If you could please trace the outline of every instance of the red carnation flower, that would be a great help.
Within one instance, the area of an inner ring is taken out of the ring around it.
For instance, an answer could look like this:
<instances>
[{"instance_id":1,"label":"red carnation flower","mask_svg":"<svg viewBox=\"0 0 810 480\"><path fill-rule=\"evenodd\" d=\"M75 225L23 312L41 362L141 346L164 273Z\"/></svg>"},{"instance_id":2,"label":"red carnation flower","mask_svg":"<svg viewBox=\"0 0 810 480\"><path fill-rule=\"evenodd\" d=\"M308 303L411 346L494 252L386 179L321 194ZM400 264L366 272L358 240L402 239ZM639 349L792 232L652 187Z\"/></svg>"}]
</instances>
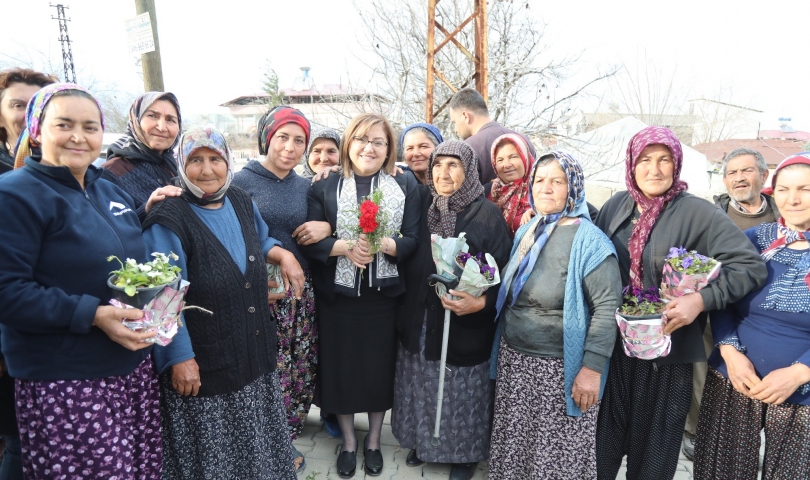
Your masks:
<instances>
[{"instance_id":1,"label":"red carnation flower","mask_svg":"<svg viewBox=\"0 0 810 480\"><path fill-rule=\"evenodd\" d=\"M360 204L360 212L359 225L362 231L367 234L375 231L379 225L376 218L379 208L375 203L369 200L366 200Z\"/></svg>"}]
</instances>

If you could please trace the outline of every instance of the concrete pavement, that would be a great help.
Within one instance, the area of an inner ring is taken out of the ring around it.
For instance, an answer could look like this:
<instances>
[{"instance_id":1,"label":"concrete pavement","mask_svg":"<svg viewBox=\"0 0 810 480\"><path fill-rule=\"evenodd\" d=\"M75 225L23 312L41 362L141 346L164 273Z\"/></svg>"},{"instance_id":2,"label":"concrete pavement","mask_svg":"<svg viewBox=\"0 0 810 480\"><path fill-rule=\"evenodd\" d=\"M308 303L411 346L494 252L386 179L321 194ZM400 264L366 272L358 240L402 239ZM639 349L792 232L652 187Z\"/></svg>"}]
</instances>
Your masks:
<instances>
[{"instance_id":1,"label":"concrete pavement","mask_svg":"<svg viewBox=\"0 0 810 480\"><path fill-rule=\"evenodd\" d=\"M319 409L313 405L301 436L294 443L297 449L305 455L307 468L297 476L302 480L328 480L338 479L335 463L342 443L341 439L332 438L325 432L319 419L320 415ZM409 450L399 446L391 431L389 410L386 415L382 432L381 443L385 466L382 474L377 477L366 476L362 469L363 451L358 452L358 466L354 479L401 480L424 479L445 480L449 478L450 465L428 463L418 467L409 467L404 463ZM677 472L673 480L692 480L692 463L681 455ZM365 414L359 414L354 417L358 442L362 442L368 430L368 420ZM487 479L487 463L481 462L473 480L482 480ZM626 469L622 467L616 480L625 480Z\"/></svg>"}]
</instances>

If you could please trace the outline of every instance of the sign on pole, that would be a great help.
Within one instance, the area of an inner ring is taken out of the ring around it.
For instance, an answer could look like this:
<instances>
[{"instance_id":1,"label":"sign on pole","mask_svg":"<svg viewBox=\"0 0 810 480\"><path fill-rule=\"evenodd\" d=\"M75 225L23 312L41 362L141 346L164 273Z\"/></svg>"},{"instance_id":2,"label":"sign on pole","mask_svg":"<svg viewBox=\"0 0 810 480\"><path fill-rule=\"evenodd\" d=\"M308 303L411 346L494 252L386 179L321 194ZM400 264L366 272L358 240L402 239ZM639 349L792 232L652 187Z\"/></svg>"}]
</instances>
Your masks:
<instances>
[{"instance_id":1,"label":"sign on pole","mask_svg":"<svg viewBox=\"0 0 810 480\"><path fill-rule=\"evenodd\" d=\"M133 18L126 20L127 41L130 53L138 55L149 53L155 51L155 46L151 22L149 13L145 12Z\"/></svg>"}]
</instances>

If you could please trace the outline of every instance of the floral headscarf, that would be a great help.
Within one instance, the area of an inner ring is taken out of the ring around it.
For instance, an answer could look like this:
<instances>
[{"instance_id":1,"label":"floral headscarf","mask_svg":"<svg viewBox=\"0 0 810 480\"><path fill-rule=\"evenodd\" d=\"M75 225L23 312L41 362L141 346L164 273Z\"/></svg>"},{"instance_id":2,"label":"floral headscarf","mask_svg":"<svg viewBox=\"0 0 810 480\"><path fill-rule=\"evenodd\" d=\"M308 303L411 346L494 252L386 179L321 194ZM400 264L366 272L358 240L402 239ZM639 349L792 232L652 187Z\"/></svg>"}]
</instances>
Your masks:
<instances>
[{"instance_id":1,"label":"floral headscarf","mask_svg":"<svg viewBox=\"0 0 810 480\"><path fill-rule=\"evenodd\" d=\"M499 137L492 143L491 158L493 169L497 173L496 162L496 151L507 142L514 145L523 163L524 169L524 177L505 184L498 175L492 182L491 199L502 211L512 236L519 227L521 216L531 208L528 200L530 187L529 180L534 162L525 140L519 134L509 133Z\"/></svg>"},{"instance_id":2,"label":"floral headscarf","mask_svg":"<svg viewBox=\"0 0 810 480\"><path fill-rule=\"evenodd\" d=\"M69 83L54 83L44 87L35 94L28 103L26 110L26 127L20 135L15 149L16 155L14 169L24 166L24 159L32 154L32 149L40 146L36 139L40 132L42 115L46 107L55 94L59 92L73 90L80 91L90 95L99 107L101 127L103 131L105 125L103 111L98 101L84 88L78 85Z\"/></svg>"},{"instance_id":3,"label":"floral headscarf","mask_svg":"<svg viewBox=\"0 0 810 480\"><path fill-rule=\"evenodd\" d=\"M182 130L182 123L179 102L175 95L170 92L163 92L151 91L142 95L131 105L126 133L108 148L107 158L120 157L130 160L141 161L167 167L174 177L178 174L174 151L179 143ZM178 133L170 147L162 151L153 150L148 144L145 133L141 127L140 123L150 106L160 100L167 101L173 105L177 112L178 128Z\"/></svg>"},{"instance_id":4,"label":"floral headscarf","mask_svg":"<svg viewBox=\"0 0 810 480\"><path fill-rule=\"evenodd\" d=\"M456 215L484 193L484 189L479 180L476 157L472 147L460 140L449 140L438 145L431 155L427 172L427 181L433 198L433 202L428 211L428 225L431 233L440 235L444 238L455 236ZM440 196L435 187L432 172L433 164L438 156L449 156L457 158L462 162L465 170L465 178L459 189L449 196Z\"/></svg>"},{"instance_id":5,"label":"floral headscarf","mask_svg":"<svg viewBox=\"0 0 810 480\"><path fill-rule=\"evenodd\" d=\"M501 311L510 292L512 296L511 304L513 305L533 270L540 253L555 229L558 221L565 217L578 217L585 221L591 221L585 199L584 182L584 174L580 163L568 153L560 151L553 151L540 157L541 159L550 155L557 161L564 172L568 182L568 195L564 209L560 212L554 214L544 215L535 208L532 189L528 191L529 202L536 216L521 233L521 237L514 240L519 244L517 250L508 263L501 277L501 283L496 304L497 316ZM542 162L537 161L534 166L529 177L529 183L533 180L537 170Z\"/></svg>"},{"instance_id":6,"label":"floral headscarf","mask_svg":"<svg viewBox=\"0 0 810 480\"><path fill-rule=\"evenodd\" d=\"M193 127L183 134L180 141L179 160L181 166L178 179L183 191L183 197L195 204L202 206L220 202L225 195L230 185L233 175L233 167L230 156L230 150L224 137L220 131L211 124L204 127ZM186 173L186 162L191 155L200 148L207 148L214 151L224 158L228 166L227 178L222 187L216 193L208 194L191 182Z\"/></svg>"},{"instance_id":7,"label":"floral headscarf","mask_svg":"<svg viewBox=\"0 0 810 480\"><path fill-rule=\"evenodd\" d=\"M626 159L626 186L629 194L636 203L642 210L640 217L633 229L628 245L631 262L630 271L630 286L636 288L643 288L642 255L650 234L660 214L666 204L688 188L687 184L680 180L683 158L681 143L672 131L663 127L651 126L643 129L631 138L627 148ZM647 198L639 188L635 178L635 171L637 160L644 148L656 144L660 144L666 146L672 154L674 165L673 182L669 189L663 195L653 198Z\"/></svg>"}]
</instances>

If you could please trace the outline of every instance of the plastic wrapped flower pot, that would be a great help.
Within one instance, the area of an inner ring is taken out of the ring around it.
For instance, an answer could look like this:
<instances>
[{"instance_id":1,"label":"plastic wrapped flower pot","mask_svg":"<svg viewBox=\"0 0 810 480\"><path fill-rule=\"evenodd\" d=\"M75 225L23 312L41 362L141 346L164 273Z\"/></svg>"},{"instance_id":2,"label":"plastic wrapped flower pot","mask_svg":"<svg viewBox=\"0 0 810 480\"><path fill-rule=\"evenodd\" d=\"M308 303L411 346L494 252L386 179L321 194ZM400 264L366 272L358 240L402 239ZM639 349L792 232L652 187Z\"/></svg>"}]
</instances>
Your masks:
<instances>
[{"instance_id":1,"label":"plastic wrapped flower pot","mask_svg":"<svg viewBox=\"0 0 810 480\"><path fill-rule=\"evenodd\" d=\"M172 282L151 287L135 287L135 295L130 295L124 287L120 287L115 284L116 280L116 276L111 276L107 283L111 290L111 298L119 302L133 307L138 309L142 309L158 295L164 288L168 286L175 290L179 290L180 276L176 277Z\"/></svg>"},{"instance_id":2,"label":"plastic wrapped flower pot","mask_svg":"<svg viewBox=\"0 0 810 480\"><path fill-rule=\"evenodd\" d=\"M682 247L671 248L664 265L662 274L661 293L662 297L669 300L688 294L698 292L718 277L722 264L711 257L704 256L694 251L687 251Z\"/></svg>"},{"instance_id":3,"label":"plastic wrapped flower pot","mask_svg":"<svg viewBox=\"0 0 810 480\"><path fill-rule=\"evenodd\" d=\"M665 304L658 295L658 291L654 287L644 290L637 288L625 287L622 306L614 313L618 325L624 351L628 357L650 360L668 355L671 349L671 337L664 334L665 321L663 316Z\"/></svg>"}]
</instances>

